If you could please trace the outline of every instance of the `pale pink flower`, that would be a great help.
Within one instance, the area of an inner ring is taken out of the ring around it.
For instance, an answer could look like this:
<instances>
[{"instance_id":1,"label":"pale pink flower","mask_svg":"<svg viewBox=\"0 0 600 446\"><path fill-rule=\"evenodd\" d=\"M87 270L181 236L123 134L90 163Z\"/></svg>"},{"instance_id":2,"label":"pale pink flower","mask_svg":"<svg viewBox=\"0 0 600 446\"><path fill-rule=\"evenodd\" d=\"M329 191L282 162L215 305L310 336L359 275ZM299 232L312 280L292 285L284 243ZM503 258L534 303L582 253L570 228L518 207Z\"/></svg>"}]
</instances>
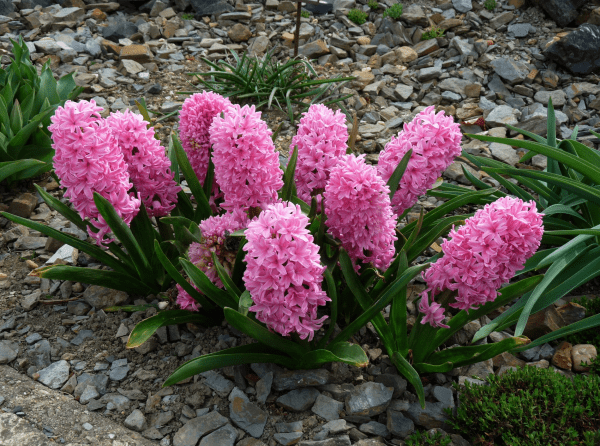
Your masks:
<instances>
[{"instance_id":1,"label":"pale pink flower","mask_svg":"<svg viewBox=\"0 0 600 446\"><path fill-rule=\"evenodd\" d=\"M237 253L237 245L240 239L239 237L229 237L230 234L244 227L246 223L245 215L238 211L234 213L228 213L218 216L212 216L201 222L199 226L201 231L202 243L195 242L190 245L188 253L189 260L205 273L210 280L219 288L223 288L223 284L218 276L212 257L212 253L215 253L220 262L229 275L232 273Z\"/></svg>"},{"instance_id":2,"label":"pale pink flower","mask_svg":"<svg viewBox=\"0 0 600 446\"><path fill-rule=\"evenodd\" d=\"M201 93L196 93L185 100L180 111L179 132L182 146L186 152L191 165L199 180L202 185L204 182L207 174L209 163L211 146L209 129L212 123L214 117L219 115L227 109L231 104L230 100L218 94L208 91L204 91Z\"/></svg>"},{"instance_id":3,"label":"pale pink flower","mask_svg":"<svg viewBox=\"0 0 600 446\"><path fill-rule=\"evenodd\" d=\"M420 112L410 123L405 124L403 130L386 145L384 150L380 154L377 168L379 173L386 183L390 178L405 154L412 148L413 152L399 186L392 199L393 208L396 214L400 215L416 203L419 196L423 195L461 152L460 142L462 137L459 125L454 123L452 116L444 117L444 111L435 114L433 105Z\"/></svg>"},{"instance_id":4,"label":"pale pink flower","mask_svg":"<svg viewBox=\"0 0 600 446\"><path fill-rule=\"evenodd\" d=\"M384 270L389 266L395 253L394 242L397 238L395 234L395 227L396 223L390 202L389 189L378 174L375 168L365 163L364 156L345 155L331 170L329 181L326 186L324 196L327 231L341 241L344 248L353 260L360 260L364 263L372 263L374 267Z\"/></svg>"},{"instance_id":5,"label":"pale pink flower","mask_svg":"<svg viewBox=\"0 0 600 446\"><path fill-rule=\"evenodd\" d=\"M345 124L345 116L339 109L335 112L321 104L313 104L300 120L297 135L293 137L290 147L290 154L297 146L298 156L295 173L295 181L299 198L310 204L312 196L316 197L319 211L323 191L328 181L331 168L337 163L340 157L346 153L348 136L347 126Z\"/></svg>"},{"instance_id":6,"label":"pale pink flower","mask_svg":"<svg viewBox=\"0 0 600 446\"><path fill-rule=\"evenodd\" d=\"M263 209L269 204L278 201L277 191L283 186L283 173L279 166L279 158L271 138L271 132L268 128L266 123L260 119L261 113L256 111L254 106L245 106L233 105L226 110L223 117L219 116L215 117L210 128L210 138L213 148L213 161L215 169L215 178L224 195L223 209L230 210L237 208L244 210Z\"/></svg>"},{"instance_id":7,"label":"pale pink flower","mask_svg":"<svg viewBox=\"0 0 600 446\"><path fill-rule=\"evenodd\" d=\"M174 208L177 202L177 194L181 189L174 180L174 174L170 169L170 162L165 153L165 149L155 137L153 128L147 129L147 123L143 120L142 116L126 110L124 114L119 111L111 114L106 120L111 131L116 138L128 167L128 172L133 185L140 195L149 216L165 216Z\"/></svg>"},{"instance_id":8,"label":"pale pink flower","mask_svg":"<svg viewBox=\"0 0 600 446\"><path fill-rule=\"evenodd\" d=\"M93 100L77 102L67 101L63 107L58 107L51 119L52 123L48 128L52 133L53 147L56 153L53 159L55 171L66 191L64 195L83 218L88 218L90 222L98 231L87 230L98 244L111 242L104 237L110 232L110 228L99 213L93 200L93 193L97 192L109 201L126 224L130 224L132 219L139 211L140 199L129 192L132 186L129 180L128 168L118 144L107 123L100 115L102 109Z\"/></svg>"},{"instance_id":9,"label":"pale pink flower","mask_svg":"<svg viewBox=\"0 0 600 446\"><path fill-rule=\"evenodd\" d=\"M323 305L330 300L321 288L322 274L325 269L320 263L319 249L307 228L308 218L302 214L299 206L288 203L275 203L267 207L256 219L249 223L248 228L245 232L247 243L243 248L247 253L246 257L247 267L243 277L247 289L251 295L255 304L248 309L256 313L256 318L275 331L287 337L292 331L298 333L301 339L312 340L315 330L320 329L326 316L317 319L317 307Z\"/></svg>"},{"instance_id":10,"label":"pale pink flower","mask_svg":"<svg viewBox=\"0 0 600 446\"><path fill-rule=\"evenodd\" d=\"M540 245L543 233L542 214L538 213L533 201L527 203L517 198L503 197L477 211L474 216L467 219L464 225L450 231L451 240L445 240L441 246L444 255L422 274L428 285L419 308L431 318L436 319L431 313L440 310L433 301L435 295L446 290L457 291L455 302L448 304L452 307L467 311L496 299L499 289L511 279L517 271L522 269L526 260L536 252ZM427 296L431 292L431 305Z\"/></svg>"}]
</instances>

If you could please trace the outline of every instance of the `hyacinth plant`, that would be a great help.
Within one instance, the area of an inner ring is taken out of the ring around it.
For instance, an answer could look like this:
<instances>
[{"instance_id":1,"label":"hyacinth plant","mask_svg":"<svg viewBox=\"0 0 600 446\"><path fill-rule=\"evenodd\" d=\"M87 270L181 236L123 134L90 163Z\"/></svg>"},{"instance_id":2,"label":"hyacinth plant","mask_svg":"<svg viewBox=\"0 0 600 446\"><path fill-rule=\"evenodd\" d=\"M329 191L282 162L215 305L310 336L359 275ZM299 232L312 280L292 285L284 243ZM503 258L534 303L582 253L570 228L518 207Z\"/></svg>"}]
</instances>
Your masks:
<instances>
[{"instance_id":1,"label":"hyacinth plant","mask_svg":"<svg viewBox=\"0 0 600 446\"><path fill-rule=\"evenodd\" d=\"M419 113L383 151L378 167L366 164L364 158L338 149L345 136L333 112L325 107L312 106L301 121L285 171L279 168L269 129L252 107L232 106L213 119L210 129L211 156L215 180L223 196L218 212L189 231L201 235L179 261L187 278L177 270L172 277L179 283L179 307L202 312L198 297L203 296L222 308L226 319L235 328L259 341L192 359L178 368L164 384L169 385L206 370L249 362L274 362L290 368L310 368L335 360L363 366L368 360L361 349L347 341L370 320L395 366L414 386L423 405L425 396L418 373L439 372L485 360L504 352L528 345L529 339L517 335L498 343L445 348L445 342L467 323L492 312L535 288L544 279L539 275L509 284L515 275L527 270L527 258L534 258L543 234L542 215L533 202L511 197L495 197L496 189L477 191L440 182L438 177L460 152L461 135L456 123L430 107ZM397 222L432 186L435 194L449 201L402 228ZM407 318L407 286L421 272L429 287L419 301L419 318L412 325ZM161 313L140 323L132 332L127 346L136 347L149 338L157 327L174 323ZM433 242L450 231L450 239L442 244L443 253L421 264L410 266ZM486 205L474 215L446 215L467 204ZM349 301L356 302L359 311L352 311ZM381 311L390 305L390 311L384 315ZM297 173L306 171L307 179Z\"/></svg>"}]
</instances>

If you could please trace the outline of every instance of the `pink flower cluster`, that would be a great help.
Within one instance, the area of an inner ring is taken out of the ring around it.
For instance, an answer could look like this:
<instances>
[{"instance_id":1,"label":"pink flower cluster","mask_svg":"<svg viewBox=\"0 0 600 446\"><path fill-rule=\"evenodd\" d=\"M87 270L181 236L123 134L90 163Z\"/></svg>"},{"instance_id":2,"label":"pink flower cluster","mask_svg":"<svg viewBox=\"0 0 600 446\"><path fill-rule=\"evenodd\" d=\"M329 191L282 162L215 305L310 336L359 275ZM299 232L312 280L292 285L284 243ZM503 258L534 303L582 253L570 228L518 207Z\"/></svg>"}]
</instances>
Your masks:
<instances>
[{"instance_id":1,"label":"pink flower cluster","mask_svg":"<svg viewBox=\"0 0 600 446\"><path fill-rule=\"evenodd\" d=\"M248 309L255 312L258 320L265 323L269 328L285 336L295 331L303 339L312 340L315 330L319 330L326 316L317 319L317 307L330 300L321 288L322 274L325 268L320 265L319 247L313 242L313 237L307 229L308 219L301 211L299 206L280 202L268 206L256 219L249 223L245 234L248 241L245 245L247 268L244 274L244 282L254 301L254 305Z\"/></svg>"},{"instance_id":2,"label":"pink flower cluster","mask_svg":"<svg viewBox=\"0 0 600 446\"><path fill-rule=\"evenodd\" d=\"M330 233L341 241L344 248L353 260L360 260L364 263L370 262L377 268L385 270L390 264L395 252L394 246L396 221L390 204L389 189L377 173L375 168L365 163L364 156L345 155L331 171L329 181L326 186L324 194L326 221Z\"/></svg>"},{"instance_id":3,"label":"pink flower cluster","mask_svg":"<svg viewBox=\"0 0 600 446\"><path fill-rule=\"evenodd\" d=\"M245 106L233 105L226 110L223 117L219 116L215 117L210 128L210 141L213 147L212 159L215 167L215 178L224 195L224 202L221 206L228 211L237 208L244 210L255 208L263 209L269 204L278 200L277 192L283 185L283 173L279 166L279 159L273 143L270 137L271 133L266 123L260 119L261 113L256 111L254 106Z\"/></svg>"},{"instance_id":4,"label":"pink flower cluster","mask_svg":"<svg viewBox=\"0 0 600 446\"><path fill-rule=\"evenodd\" d=\"M94 100L77 102L67 101L63 107L58 107L51 119L52 123L48 128L52 133L53 147L56 153L53 159L55 171L66 191L65 195L83 218L87 218L99 231L96 233L88 229L91 236L96 239L98 244L111 242L103 238L111 230L100 214L93 200L93 193L97 192L111 203L120 217L129 225L139 210L141 200L129 191L132 186L124 156L109 125L100 115L102 108L97 106Z\"/></svg>"},{"instance_id":5,"label":"pink flower cluster","mask_svg":"<svg viewBox=\"0 0 600 446\"><path fill-rule=\"evenodd\" d=\"M517 198L503 197L479 210L460 227L456 231L453 227L450 233L451 240L445 240L442 246L444 255L422 274L428 285L427 289L423 294L419 308L424 315L421 323L429 323L434 326L447 327L443 322L444 316L441 305L432 301L436 294L445 290L457 291L456 302L449 305L466 311L496 299L500 287L508 282L518 270L522 269L526 260L536 252L540 245L543 233L542 214L538 213L533 201L527 203ZM432 299L431 304L427 295L430 290Z\"/></svg>"},{"instance_id":6,"label":"pink flower cluster","mask_svg":"<svg viewBox=\"0 0 600 446\"><path fill-rule=\"evenodd\" d=\"M165 153L165 149L154 136L154 129L147 129L147 124L140 115L132 113L128 110L123 113L119 111L110 115L106 120L111 131L116 138L118 145L122 151L131 181L140 195L150 217L167 215L174 208L177 201L177 194L181 189L174 180L174 174L170 169L170 162Z\"/></svg>"},{"instance_id":7,"label":"pink flower cluster","mask_svg":"<svg viewBox=\"0 0 600 446\"><path fill-rule=\"evenodd\" d=\"M180 111L179 132L182 146L185 150L192 167L201 184L205 181L209 164L211 144L209 130L214 117L219 115L232 105L229 100L218 94L208 91L204 91L201 93L196 93L185 100Z\"/></svg>"},{"instance_id":8,"label":"pink flower cluster","mask_svg":"<svg viewBox=\"0 0 600 446\"><path fill-rule=\"evenodd\" d=\"M404 129L397 136L392 138L380 155L378 163L378 169L379 173L386 183L390 178L404 155L412 148L413 152L399 186L391 201L396 214L400 215L415 204L419 196L423 194L434 184L436 180L461 152L460 142L462 138L459 125L454 123L452 116L445 117L442 110L436 116L433 105L416 115L412 121L404 125Z\"/></svg>"},{"instance_id":9,"label":"pink flower cluster","mask_svg":"<svg viewBox=\"0 0 600 446\"><path fill-rule=\"evenodd\" d=\"M178 283L176 287L178 292L176 300L176 304L183 310L195 311L199 311L200 307L198 302L186 291L185 291ZM200 292L196 286L192 284L192 285L196 291Z\"/></svg>"},{"instance_id":10,"label":"pink flower cluster","mask_svg":"<svg viewBox=\"0 0 600 446\"><path fill-rule=\"evenodd\" d=\"M335 112L321 104L313 104L300 120L297 133L292 139L290 147L290 154L297 146L298 156L295 174L295 181L297 188L298 197L310 204L312 195L315 195L320 209L323 191L329 178L330 171L342 155L346 154L348 133L345 123L345 116L339 109Z\"/></svg>"}]
</instances>

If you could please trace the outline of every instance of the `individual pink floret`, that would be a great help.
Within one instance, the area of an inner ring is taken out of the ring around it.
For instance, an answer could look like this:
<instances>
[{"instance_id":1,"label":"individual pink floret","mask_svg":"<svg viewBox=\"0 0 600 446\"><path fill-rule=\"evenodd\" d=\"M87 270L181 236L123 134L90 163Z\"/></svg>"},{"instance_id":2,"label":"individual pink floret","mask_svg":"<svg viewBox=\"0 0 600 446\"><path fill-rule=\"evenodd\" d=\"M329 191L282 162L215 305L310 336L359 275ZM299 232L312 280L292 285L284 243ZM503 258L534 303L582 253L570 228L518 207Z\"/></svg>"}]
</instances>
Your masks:
<instances>
[{"instance_id":1,"label":"individual pink floret","mask_svg":"<svg viewBox=\"0 0 600 446\"><path fill-rule=\"evenodd\" d=\"M209 165L211 144L209 131L213 118L226 110L231 104L230 100L218 94L208 91L204 91L201 93L196 93L185 100L180 111L179 130L179 134L182 146L185 150L192 167L202 185L205 180Z\"/></svg>"},{"instance_id":2,"label":"individual pink floret","mask_svg":"<svg viewBox=\"0 0 600 446\"><path fill-rule=\"evenodd\" d=\"M227 210L238 208L245 210L254 209L263 209L269 204L278 200L277 192L283 185L283 173L279 166L279 158L271 138L271 132L268 128L266 123L260 119L261 113L256 111L254 106L244 106L234 105L226 110L223 117L219 116L215 117L210 128L210 139L213 149L213 161L215 169L215 178L224 195L224 201L221 207Z\"/></svg>"},{"instance_id":3,"label":"individual pink floret","mask_svg":"<svg viewBox=\"0 0 600 446\"><path fill-rule=\"evenodd\" d=\"M128 170L122 153L107 123L100 115L102 108L97 106L94 100L77 102L67 101L63 107L58 107L51 119L52 123L48 128L52 133L53 147L56 153L53 159L55 171L66 191L64 195L83 218L88 218L93 226L97 228L99 232L88 231L98 244L107 243L113 240L104 238L111 230L99 213L93 200L93 193L97 192L111 203L120 217L129 225L134 216L139 212L140 199L129 192L132 186L129 180Z\"/></svg>"},{"instance_id":4,"label":"individual pink floret","mask_svg":"<svg viewBox=\"0 0 600 446\"><path fill-rule=\"evenodd\" d=\"M246 221L241 219L246 215L239 216L239 211L235 213L228 213L218 216L213 216L201 222L199 226L202 234L202 243L195 242L190 245L188 253L189 260L205 273L212 283L218 287L223 289L223 285L218 275L212 257L212 253L214 252L222 265L229 275L232 273L237 253L237 244L233 243L230 245L226 244L226 240L230 234L245 227ZM239 237L234 237L231 242L240 241Z\"/></svg>"},{"instance_id":5,"label":"individual pink floret","mask_svg":"<svg viewBox=\"0 0 600 446\"><path fill-rule=\"evenodd\" d=\"M300 120L297 133L292 139L290 147L290 154L297 146L298 154L295 175L295 180L298 197L309 204L313 195L316 197L319 212L322 198L322 193L328 181L331 168L338 162L340 157L346 153L348 136L348 131L345 122L345 116L340 110L334 111L321 104L313 104Z\"/></svg>"},{"instance_id":6,"label":"individual pink floret","mask_svg":"<svg viewBox=\"0 0 600 446\"><path fill-rule=\"evenodd\" d=\"M524 202L517 198L503 197L477 211L473 217L468 218L463 226L451 230L449 234L450 240L445 240L441 246L444 255L422 274L429 288L424 292L420 307L421 311L429 315L434 311L439 311L433 302L435 295L446 290L457 291L455 302L448 304L452 307L468 311L495 300L498 294L498 290L514 276L516 272L522 269L526 260L534 254L539 247L543 233L542 214L538 213L534 202ZM427 295L431 291L431 305Z\"/></svg>"},{"instance_id":7,"label":"individual pink floret","mask_svg":"<svg viewBox=\"0 0 600 446\"><path fill-rule=\"evenodd\" d=\"M390 202L389 189L378 174L375 168L365 163L364 156L345 155L331 171L329 181L326 186L324 194L326 221L328 232L341 241L344 248L353 260L360 260L364 263L372 263L374 267L384 270L389 266L395 253L394 242L397 238L395 234L396 223Z\"/></svg>"},{"instance_id":8,"label":"individual pink floret","mask_svg":"<svg viewBox=\"0 0 600 446\"><path fill-rule=\"evenodd\" d=\"M111 114L106 120L113 134L116 138L128 167L128 173L133 184L140 196L150 217L168 215L177 203L177 194L181 189L174 179L174 174L170 169L170 162L166 155L165 150L154 136L153 128L148 129L147 124L140 115L132 113L128 110L123 113L119 111Z\"/></svg>"},{"instance_id":9,"label":"individual pink floret","mask_svg":"<svg viewBox=\"0 0 600 446\"><path fill-rule=\"evenodd\" d=\"M256 313L256 318L276 332L286 336L293 332L298 333L301 339L312 340L315 331L320 329L326 316L317 319L317 307L323 305L330 300L321 288L324 268L320 263L319 249L307 228L308 218L302 214L299 206L280 202L268 206L256 219L249 223L248 228L245 232L247 243L243 249L248 252L246 256L247 267L243 277L247 289L251 295L255 304L248 309Z\"/></svg>"},{"instance_id":10,"label":"individual pink floret","mask_svg":"<svg viewBox=\"0 0 600 446\"><path fill-rule=\"evenodd\" d=\"M400 215L416 203L419 196L423 195L461 152L461 134L459 125L453 122L453 118L444 116L444 110L436 114L432 105L421 112L409 123L405 124L403 130L386 145L384 150L380 154L377 168L379 173L386 183L390 178L405 154L412 148L413 152L399 186L391 201L395 214Z\"/></svg>"},{"instance_id":11,"label":"individual pink floret","mask_svg":"<svg viewBox=\"0 0 600 446\"><path fill-rule=\"evenodd\" d=\"M195 311L199 311L200 305L193 297L178 284L176 287L178 292L176 300L176 304L183 310ZM198 291L200 290L196 286L192 284L193 287Z\"/></svg>"}]
</instances>

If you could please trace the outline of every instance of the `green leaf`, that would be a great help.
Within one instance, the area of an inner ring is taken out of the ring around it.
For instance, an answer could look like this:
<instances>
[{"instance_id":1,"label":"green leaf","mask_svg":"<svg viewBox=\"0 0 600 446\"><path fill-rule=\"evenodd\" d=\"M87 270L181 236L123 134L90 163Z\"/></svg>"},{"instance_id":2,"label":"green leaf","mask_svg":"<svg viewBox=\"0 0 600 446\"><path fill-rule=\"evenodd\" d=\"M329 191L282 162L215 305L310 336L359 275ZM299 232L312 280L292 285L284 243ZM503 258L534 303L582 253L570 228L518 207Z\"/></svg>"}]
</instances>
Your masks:
<instances>
[{"instance_id":1,"label":"green leaf","mask_svg":"<svg viewBox=\"0 0 600 446\"><path fill-rule=\"evenodd\" d=\"M407 167L409 161L412 155L412 149L410 149L403 157L387 182L387 186L389 187L390 191L389 196L391 201L400 185L401 180Z\"/></svg>"},{"instance_id":2,"label":"green leaf","mask_svg":"<svg viewBox=\"0 0 600 446\"><path fill-rule=\"evenodd\" d=\"M134 295L144 295L151 294L161 291L156 289L151 288L144 283L129 275L116 271L112 271L61 265L53 265L36 270L36 274L41 278L60 280L66 280L90 284L127 292Z\"/></svg>"},{"instance_id":3,"label":"green leaf","mask_svg":"<svg viewBox=\"0 0 600 446\"><path fill-rule=\"evenodd\" d=\"M186 259L180 258L180 262L185 271L194 284L203 293L217 305L222 308L228 307L233 308L237 307L238 302L231 298L231 296L225 291L215 286L206 275L206 274L193 264Z\"/></svg>"},{"instance_id":4,"label":"green leaf","mask_svg":"<svg viewBox=\"0 0 600 446\"><path fill-rule=\"evenodd\" d=\"M344 342L342 343L337 343L326 349L319 349L311 351L297 358L302 368L316 368L328 363L335 362L343 362L358 367L366 367L369 361L364 351L359 345Z\"/></svg>"},{"instance_id":5,"label":"green leaf","mask_svg":"<svg viewBox=\"0 0 600 446\"><path fill-rule=\"evenodd\" d=\"M0 163L0 182L1 182L13 175L24 170L35 167L42 167L46 165L46 163L37 160L31 159L22 159L24 160L19 160L3 162Z\"/></svg>"},{"instance_id":6,"label":"green leaf","mask_svg":"<svg viewBox=\"0 0 600 446\"><path fill-rule=\"evenodd\" d=\"M16 99L12 108L10 119L10 126L13 133L16 134L20 131L23 126L23 117L18 99L17 101Z\"/></svg>"},{"instance_id":7,"label":"green leaf","mask_svg":"<svg viewBox=\"0 0 600 446\"><path fill-rule=\"evenodd\" d=\"M43 69L40 78L40 84L38 92L39 96L41 100L48 99L50 104L56 104L60 103L61 99L59 96L57 89L58 85L50 69L46 68L47 69Z\"/></svg>"},{"instance_id":8,"label":"green leaf","mask_svg":"<svg viewBox=\"0 0 600 446\"><path fill-rule=\"evenodd\" d=\"M294 342L282 336L271 331L262 325L254 321L247 316L242 314L231 308L224 308L225 319L231 324L231 326L244 333L261 343L265 345L285 353L299 358L307 353L305 348Z\"/></svg>"},{"instance_id":9,"label":"green leaf","mask_svg":"<svg viewBox=\"0 0 600 446\"><path fill-rule=\"evenodd\" d=\"M247 316L248 312L248 310L254 303L254 302L249 292L250 291L245 290L241 295L239 301L238 309L238 313L242 314L243 316Z\"/></svg>"},{"instance_id":10,"label":"green leaf","mask_svg":"<svg viewBox=\"0 0 600 446\"><path fill-rule=\"evenodd\" d=\"M407 340L407 287L403 287L393 298L390 312L389 323L393 338L395 341L395 349L400 351L400 354L404 355L408 351ZM408 267L408 260L406 255L406 251L402 250L398 255L399 259L398 266L398 274L402 274ZM394 268L394 264L389 268Z\"/></svg>"},{"instance_id":11,"label":"green leaf","mask_svg":"<svg viewBox=\"0 0 600 446\"><path fill-rule=\"evenodd\" d=\"M282 188L279 192L279 198L283 201L290 201L292 197L296 195L295 177L294 179L296 166L298 155L298 150L296 146L289 160L283 176L283 180L284 184Z\"/></svg>"},{"instance_id":12,"label":"green leaf","mask_svg":"<svg viewBox=\"0 0 600 446\"><path fill-rule=\"evenodd\" d=\"M78 88L73 78L74 72L73 72L64 76L58 80L57 85L57 93L61 101L65 101L70 98L70 94Z\"/></svg>"},{"instance_id":13,"label":"green leaf","mask_svg":"<svg viewBox=\"0 0 600 446\"><path fill-rule=\"evenodd\" d=\"M439 237L446 235L451 228L456 225L460 225L464 224L464 220L470 216L464 215L459 215L457 216L453 216L442 219L437 225L417 239L416 243L409 249L407 255L409 263L415 260L418 256L422 254L424 250L431 246Z\"/></svg>"},{"instance_id":14,"label":"green leaf","mask_svg":"<svg viewBox=\"0 0 600 446\"><path fill-rule=\"evenodd\" d=\"M414 387L420 402L422 408L425 408L425 398L424 389L419 375L410 363L398 352L394 352L390 359L397 369L409 382Z\"/></svg>"},{"instance_id":15,"label":"green leaf","mask_svg":"<svg viewBox=\"0 0 600 446\"><path fill-rule=\"evenodd\" d=\"M26 125L18 130L18 131L10 140L8 145L9 149L13 149L15 156L22 156L20 152L22 148L27 142L29 138L33 133L37 131L41 132L40 125L41 127L41 121L50 115L55 109L49 109L32 118L30 122Z\"/></svg>"},{"instance_id":16,"label":"green leaf","mask_svg":"<svg viewBox=\"0 0 600 446\"><path fill-rule=\"evenodd\" d=\"M238 287L234 283L229 275L217 257L215 252L212 252L212 257L214 265L218 275L226 290L230 295L238 304L239 298L242 293Z\"/></svg>"},{"instance_id":17,"label":"green leaf","mask_svg":"<svg viewBox=\"0 0 600 446\"><path fill-rule=\"evenodd\" d=\"M142 280L155 290L158 284L148 260L131 230L123 220L119 216L110 202L103 197L98 193L94 191L94 202L98 210L116 237L121 243L127 251L141 280Z\"/></svg>"},{"instance_id":18,"label":"green leaf","mask_svg":"<svg viewBox=\"0 0 600 446\"><path fill-rule=\"evenodd\" d=\"M292 359L286 356L272 353L272 350L259 344L251 344L247 345L234 347L211 354L204 355L186 362L176 369L169 377L162 387L170 386L195 375L211 370L242 364L261 363L274 363L282 365L289 368L293 368L294 363Z\"/></svg>"},{"instance_id":19,"label":"green leaf","mask_svg":"<svg viewBox=\"0 0 600 446\"><path fill-rule=\"evenodd\" d=\"M210 326L215 324L205 316L196 312L184 310L169 310L162 311L157 314L138 323L131 332L127 341L126 348L135 348L143 344L155 333L158 328L165 326L182 324L187 323L194 323L198 325Z\"/></svg>"},{"instance_id":20,"label":"green leaf","mask_svg":"<svg viewBox=\"0 0 600 446\"><path fill-rule=\"evenodd\" d=\"M579 235L574 238L565 244L558 248L553 252L543 259L544 260L537 265L537 269L543 268L553 263L560 258L566 256L573 251L578 251L578 253L582 253L582 245L587 241L594 237L591 235ZM590 229L600 230L600 225L596 225Z\"/></svg>"}]
</instances>

